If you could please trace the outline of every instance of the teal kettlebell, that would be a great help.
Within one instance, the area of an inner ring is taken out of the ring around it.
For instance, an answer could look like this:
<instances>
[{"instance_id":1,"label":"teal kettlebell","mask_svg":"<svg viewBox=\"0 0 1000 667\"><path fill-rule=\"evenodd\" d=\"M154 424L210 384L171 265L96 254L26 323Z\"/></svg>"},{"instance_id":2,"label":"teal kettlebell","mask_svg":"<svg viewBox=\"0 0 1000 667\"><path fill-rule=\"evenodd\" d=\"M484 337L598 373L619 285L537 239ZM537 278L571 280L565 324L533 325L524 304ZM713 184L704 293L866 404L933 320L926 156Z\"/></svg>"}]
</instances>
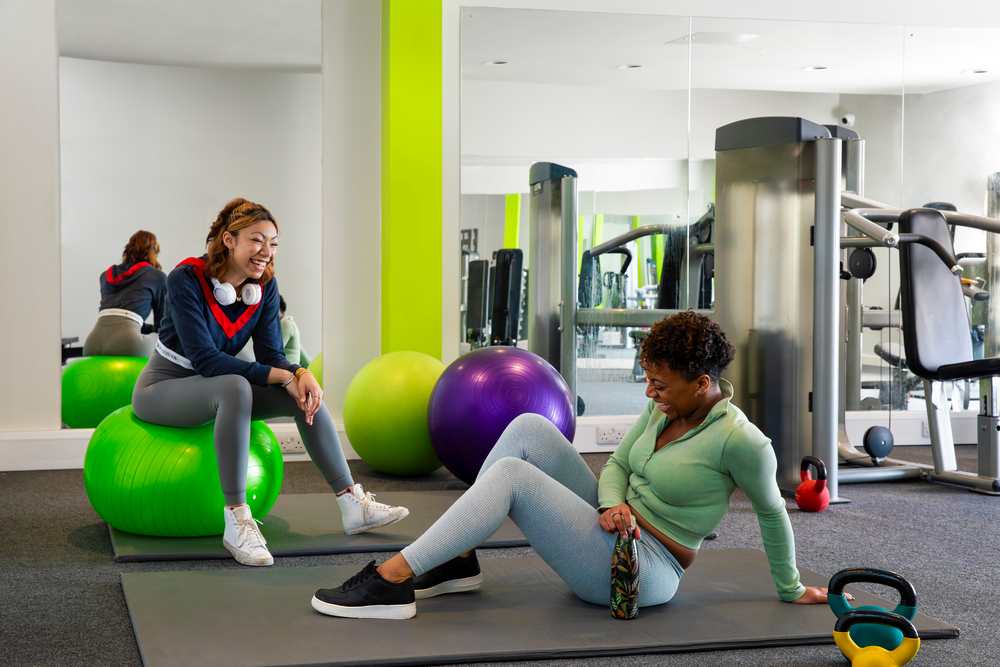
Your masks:
<instances>
[{"instance_id":1,"label":"teal kettlebell","mask_svg":"<svg viewBox=\"0 0 1000 667\"><path fill-rule=\"evenodd\" d=\"M839 618L850 612L863 611L890 612L912 621L916 613L916 595L914 587L902 576L891 571L872 568L853 568L840 571L831 578L828 588L828 600L831 610ZM894 651L903 643L904 633L896 627L890 625L854 622L849 631L851 639L859 647L877 646L889 651ZM900 593L900 603L892 610L887 610L881 607L872 605L853 607L844 596L844 587L851 583L873 583L893 588Z\"/></svg>"}]
</instances>

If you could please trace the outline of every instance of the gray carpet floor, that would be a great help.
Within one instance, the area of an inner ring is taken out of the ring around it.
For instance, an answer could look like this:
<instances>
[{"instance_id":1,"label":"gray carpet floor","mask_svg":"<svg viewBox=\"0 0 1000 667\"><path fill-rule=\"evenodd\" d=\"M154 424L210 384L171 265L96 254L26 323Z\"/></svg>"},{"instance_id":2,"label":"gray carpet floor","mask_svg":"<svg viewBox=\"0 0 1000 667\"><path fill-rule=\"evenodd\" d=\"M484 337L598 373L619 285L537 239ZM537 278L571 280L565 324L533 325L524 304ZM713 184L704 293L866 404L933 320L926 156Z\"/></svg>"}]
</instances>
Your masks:
<instances>
[{"instance_id":1,"label":"gray carpet floor","mask_svg":"<svg viewBox=\"0 0 1000 667\"><path fill-rule=\"evenodd\" d=\"M85 665L142 665L118 579L122 572L231 569L243 567L232 561L198 561L114 564L106 526L92 510L84 492L82 470L0 473L0 663L3 667ZM959 639L925 642L912 665L997 665L1000 628L995 611L1000 603L1000 588L992 584L1000 557L1000 500L953 487L914 482L843 486L841 495L853 501L818 514L800 513L791 502L790 516L796 535L799 564L827 574L846 567L873 566L896 570L914 582L920 610L961 628ZM688 654L543 661L531 664L554 666L698 665L841 666L846 663L833 645ZM719 539L705 543L704 548L762 548L755 515L746 497L737 492L729 512L718 529ZM370 491L466 488L464 484L443 470L421 478L397 478L383 475L360 462L350 462L357 479ZM283 493L313 493L330 491L311 463L287 464ZM380 562L392 554L276 558L275 568L353 564L360 568L373 557ZM528 549L481 550L481 558L515 558L534 554ZM895 456L930 463L929 449L905 446ZM975 447L958 447L960 468L975 469ZM585 455L592 468L598 472L607 454Z\"/></svg>"}]
</instances>

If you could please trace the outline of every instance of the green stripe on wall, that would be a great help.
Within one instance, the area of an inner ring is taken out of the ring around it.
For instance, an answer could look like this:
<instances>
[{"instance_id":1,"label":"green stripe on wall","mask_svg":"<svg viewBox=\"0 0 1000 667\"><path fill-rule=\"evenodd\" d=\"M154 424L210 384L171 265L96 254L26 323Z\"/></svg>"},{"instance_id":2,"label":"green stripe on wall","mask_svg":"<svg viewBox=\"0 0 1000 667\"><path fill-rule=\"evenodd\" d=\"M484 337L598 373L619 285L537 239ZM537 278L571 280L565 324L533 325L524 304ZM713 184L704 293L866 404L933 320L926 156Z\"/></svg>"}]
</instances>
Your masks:
<instances>
[{"instance_id":1,"label":"green stripe on wall","mask_svg":"<svg viewBox=\"0 0 1000 667\"><path fill-rule=\"evenodd\" d=\"M381 348L383 354L398 351L418 351L440 359L442 355L442 7L440 0L382 0L382 159ZM329 286L333 289L354 289L358 286Z\"/></svg>"},{"instance_id":2,"label":"green stripe on wall","mask_svg":"<svg viewBox=\"0 0 1000 667\"><path fill-rule=\"evenodd\" d=\"M504 241L503 247L509 249L519 248L519 233L521 202L521 194L508 194L505 199L505 218Z\"/></svg>"}]
</instances>

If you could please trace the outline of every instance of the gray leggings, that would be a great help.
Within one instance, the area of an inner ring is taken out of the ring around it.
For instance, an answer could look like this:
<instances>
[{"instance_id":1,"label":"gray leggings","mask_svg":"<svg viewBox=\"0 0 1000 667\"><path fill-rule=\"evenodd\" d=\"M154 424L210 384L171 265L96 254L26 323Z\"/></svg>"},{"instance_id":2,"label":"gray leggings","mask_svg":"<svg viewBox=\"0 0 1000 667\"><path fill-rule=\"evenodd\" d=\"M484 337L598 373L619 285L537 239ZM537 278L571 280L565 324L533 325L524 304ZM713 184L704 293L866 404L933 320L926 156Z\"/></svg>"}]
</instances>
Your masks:
<instances>
[{"instance_id":1,"label":"gray leggings","mask_svg":"<svg viewBox=\"0 0 1000 667\"><path fill-rule=\"evenodd\" d=\"M153 352L157 338L156 334L143 335L139 324L127 317L115 315L107 315L98 318L97 322L85 341L83 351L83 356L110 356L143 357L149 358Z\"/></svg>"},{"instance_id":2,"label":"gray leggings","mask_svg":"<svg viewBox=\"0 0 1000 667\"><path fill-rule=\"evenodd\" d=\"M533 548L559 575L579 598L594 604L608 605L610 601L611 562L616 536L605 532L598 524L598 481L582 458L553 424L543 417L532 414L519 416L509 425L484 463L475 484L424 534L401 552L411 569L419 575L481 544L497 530L508 515L520 529ZM640 607L668 602L676 592L683 570L671 553L653 537L644 535L638 546L640 565Z\"/></svg>"},{"instance_id":3,"label":"gray leggings","mask_svg":"<svg viewBox=\"0 0 1000 667\"><path fill-rule=\"evenodd\" d=\"M138 378L132 398L133 410L139 419L153 424L187 428L201 426L214 420L214 442L222 490L227 504L234 505L245 503L251 421L284 416L293 416L305 448L333 490L340 491L354 484L333 420L324 403L314 417L312 426L305 422L305 415L291 395L278 385L256 386L240 375L205 377L174 363L155 353Z\"/></svg>"}]
</instances>

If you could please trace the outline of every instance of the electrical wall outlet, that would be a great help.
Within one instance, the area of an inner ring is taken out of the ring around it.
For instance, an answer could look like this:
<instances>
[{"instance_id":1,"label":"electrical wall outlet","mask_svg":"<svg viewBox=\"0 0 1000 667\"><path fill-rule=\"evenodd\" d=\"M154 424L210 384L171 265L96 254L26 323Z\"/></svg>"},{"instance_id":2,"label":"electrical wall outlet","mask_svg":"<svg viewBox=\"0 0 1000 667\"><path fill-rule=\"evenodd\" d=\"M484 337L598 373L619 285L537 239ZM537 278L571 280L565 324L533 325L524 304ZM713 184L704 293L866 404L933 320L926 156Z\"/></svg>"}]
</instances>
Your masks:
<instances>
[{"instance_id":1,"label":"electrical wall outlet","mask_svg":"<svg viewBox=\"0 0 1000 667\"><path fill-rule=\"evenodd\" d=\"M627 427L623 426L597 426L597 444L619 444L627 432Z\"/></svg>"},{"instance_id":2,"label":"electrical wall outlet","mask_svg":"<svg viewBox=\"0 0 1000 667\"><path fill-rule=\"evenodd\" d=\"M305 451L304 445L299 435L297 434L285 434L278 437L281 453L304 453Z\"/></svg>"},{"instance_id":3,"label":"electrical wall outlet","mask_svg":"<svg viewBox=\"0 0 1000 667\"><path fill-rule=\"evenodd\" d=\"M930 436L930 430L927 421L921 421L921 436L926 438Z\"/></svg>"}]
</instances>

